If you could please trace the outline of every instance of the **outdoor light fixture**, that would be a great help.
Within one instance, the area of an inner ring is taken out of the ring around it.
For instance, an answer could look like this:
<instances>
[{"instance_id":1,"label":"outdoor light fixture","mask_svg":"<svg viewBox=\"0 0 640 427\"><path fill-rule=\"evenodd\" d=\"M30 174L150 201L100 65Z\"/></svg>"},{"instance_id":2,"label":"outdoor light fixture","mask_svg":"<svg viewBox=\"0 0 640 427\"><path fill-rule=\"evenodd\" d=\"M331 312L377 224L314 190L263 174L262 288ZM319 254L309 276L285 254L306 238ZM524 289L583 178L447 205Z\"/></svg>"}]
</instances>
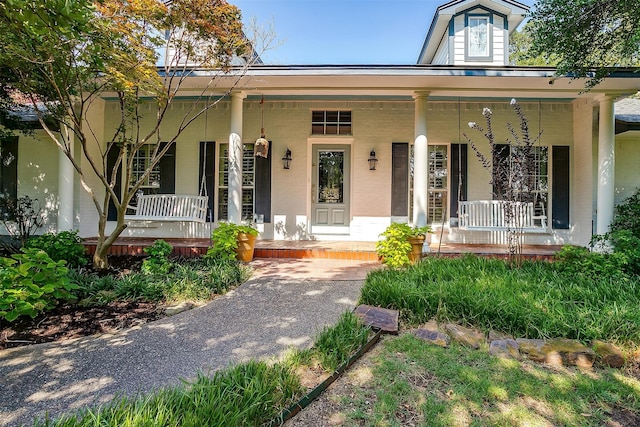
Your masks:
<instances>
[{"instance_id":1,"label":"outdoor light fixture","mask_svg":"<svg viewBox=\"0 0 640 427\"><path fill-rule=\"evenodd\" d=\"M283 164L283 168L285 169L289 169L290 167L290 163L292 159L291 150L287 148L285 153L284 157L282 157Z\"/></svg>"},{"instance_id":2,"label":"outdoor light fixture","mask_svg":"<svg viewBox=\"0 0 640 427\"><path fill-rule=\"evenodd\" d=\"M369 166L369 170L376 170L376 167L378 160L376 157L376 155L375 150L371 150L370 155L368 159Z\"/></svg>"},{"instance_id":3,"label":"outdoor light fixture","mask_svg":"<svg viewBox=\"0 0 640 427\"><path fill-rule=\"evenodd\" d=\"M257 139L254 146L254 156L259 157L268 158L269 142L265 137L264 120L263 102L264 104L264 97L263 95L260 102L261 110L261 125L260 138Z\"/></svg>"}]
</instances>

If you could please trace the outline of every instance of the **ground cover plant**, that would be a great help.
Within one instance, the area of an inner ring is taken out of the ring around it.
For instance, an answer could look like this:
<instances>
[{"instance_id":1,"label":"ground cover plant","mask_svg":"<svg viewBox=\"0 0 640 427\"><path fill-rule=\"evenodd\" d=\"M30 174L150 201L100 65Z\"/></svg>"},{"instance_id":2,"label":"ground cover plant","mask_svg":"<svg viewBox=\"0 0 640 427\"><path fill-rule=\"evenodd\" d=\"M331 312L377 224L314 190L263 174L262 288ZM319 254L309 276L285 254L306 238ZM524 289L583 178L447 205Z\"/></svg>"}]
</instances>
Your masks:
<instances>
[{"instance_id":1,"label":"ground cover plant","mask_svg":"<svg viewBox=\"0 0 640 427\"><path fill-rule=\"evenodd\" d=\"M384 269L372 272L367 278L361 294L360 303L380 306L400 310L402 319L410 324L420 324L434 317L441 321L451 321L479 327L485 330L497 329L518 337L537 338L562 337L586 341L598 339L630 344L640 342L640 279L614 270L596 277L587 271L578 274L564 262L524 262L520 268L512 268L503 260L470 256L455 259L429 258L404 270Z\"/></svg>"},{"instance_id":2,"label":"ground cover plant","mask_svg":"<svg viewBox=\"0 0 640 427\"><path fill-rule=\"evenodd\" d=\"M625 371L610 369L598 369L583 371L573 368L555 368L526 361L509 360L492 357L485 351L475 350L456 344L443 348L429 344L416 338L409 332L396 337L386 336L316 401L285 426L313 427L326 425L391 426L576 426L636 426L640 421L640 378Z\"/></svg>"}]
</instances>

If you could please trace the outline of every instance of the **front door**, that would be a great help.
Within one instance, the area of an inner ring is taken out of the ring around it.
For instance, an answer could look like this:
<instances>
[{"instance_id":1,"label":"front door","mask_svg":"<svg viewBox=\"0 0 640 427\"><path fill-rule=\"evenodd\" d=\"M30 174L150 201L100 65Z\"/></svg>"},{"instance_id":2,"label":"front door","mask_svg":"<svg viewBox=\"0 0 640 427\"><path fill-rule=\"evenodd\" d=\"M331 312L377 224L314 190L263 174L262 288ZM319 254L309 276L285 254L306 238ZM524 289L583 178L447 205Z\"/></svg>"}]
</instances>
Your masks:
<instances>
[{"instance_id":1,"label":"front door","mask_svg":"<svg viewBox=\"0 0 640 427\"><path fill-rule=\"evenodd\" d=\"M350 149L348 145L333 145L329 146L314 146L313 151L312 207L312 233L321 234L345 234L349 232L348 228L350 219L349 210L349 201Z\"/></svg>"}]
</instances>

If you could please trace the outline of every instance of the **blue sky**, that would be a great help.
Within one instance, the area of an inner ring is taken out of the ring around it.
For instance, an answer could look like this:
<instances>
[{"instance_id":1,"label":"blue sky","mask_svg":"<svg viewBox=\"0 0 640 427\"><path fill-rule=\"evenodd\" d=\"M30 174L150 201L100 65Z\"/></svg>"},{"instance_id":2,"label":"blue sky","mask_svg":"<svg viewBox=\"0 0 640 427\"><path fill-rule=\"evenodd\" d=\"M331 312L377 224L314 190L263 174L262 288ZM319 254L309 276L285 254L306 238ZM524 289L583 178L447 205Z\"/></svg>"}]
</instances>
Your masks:
<instances>
[{"instance_id":1,"label":"blue sky","mask_svg":"<svg viewBox=\"0 0 640 427\"><path fill-rule=\"evenodd\" d=\"M354 64L374 65L379 64L406 65L415 64L436 8L448 0L228 0L241 9L244 22L254 18L260 27L272 26L280 44L261 55L265 63L283 65L329 64L335 65ZM519 0L530 7L534 0Z\"/></svg>"}]
</instances>

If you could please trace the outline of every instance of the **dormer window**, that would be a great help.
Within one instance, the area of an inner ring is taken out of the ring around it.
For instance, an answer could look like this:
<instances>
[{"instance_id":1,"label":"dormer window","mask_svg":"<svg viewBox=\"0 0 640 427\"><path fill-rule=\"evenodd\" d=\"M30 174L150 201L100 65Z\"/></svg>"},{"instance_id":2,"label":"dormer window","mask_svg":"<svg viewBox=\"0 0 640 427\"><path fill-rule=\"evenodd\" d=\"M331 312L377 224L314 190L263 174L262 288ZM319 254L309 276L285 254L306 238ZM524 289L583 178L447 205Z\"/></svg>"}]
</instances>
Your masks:
<instances>
[{"instance_id":1,"label":"dormer window","mask_svg":"<svg viewBox=\"0 0 640 427\"><path fill-rule=\"evenodd\" d=\"M490 17L487 15L468 15L467 18L466 34L467 38L466 43L466 56L468 60L485 60L491 58L491 51L490 22Z\"/></svg>"}]
</instances>

